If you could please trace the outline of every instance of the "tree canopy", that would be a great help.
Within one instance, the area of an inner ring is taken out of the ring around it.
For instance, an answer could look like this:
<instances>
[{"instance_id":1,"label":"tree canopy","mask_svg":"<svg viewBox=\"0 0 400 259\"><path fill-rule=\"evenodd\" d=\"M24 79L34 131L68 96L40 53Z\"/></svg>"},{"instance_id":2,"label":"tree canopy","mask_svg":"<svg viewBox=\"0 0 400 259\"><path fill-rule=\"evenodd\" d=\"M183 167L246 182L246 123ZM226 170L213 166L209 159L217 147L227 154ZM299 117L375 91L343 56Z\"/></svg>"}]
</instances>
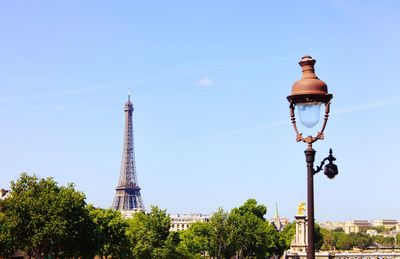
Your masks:
<instances>
[{"instance_id":1,"label":"tree canopy","mask_svg":"<svg viewBox=\"0 0 400 259\"><path fill-rule=\"evenodd\" d=\"M129 228L128 226L127 233L130 244L132 257L137 258L185 258L185 251L178 250L178 246L180 242L180 238L178 233L169 231L171 225L171 221L165 210L162 210L152 205L150 213L146 214L140 212L133 215L133 218L128 220Z\"/></svg>"},{"instance_id":2,"label":"tree canopy","mask_svg":"<svg viewBox=\"0 0 400 259\"><path fill-rule=\"evenodd\" d=\"M129 255L128 242L128 238L126 232L128 227L128 223L122 216L120 212L111 209L107 209L95 208L92 206L89 207L91 217L96 226L94 235L95 237L95 245L97 253L99 256L107 258L108 256L112 256L114 258L125 258Z\"/></svg>"},{"instance_id":3,"label":"tree canopy","mask_svg":"<svg viewBox=\"0 0 400 259\"><path fill-rule=\"evenodd\" d=\"M280 233L265 218L268 208L254 199L249 199L240 206L228 211L219 208L208 221L192 223L187 230L176 232L170 231L171 219L165 210L152 206L150 212L146 213L139 212L134 214L132 218L126 220L117 210L96 208L86 204L84 194L76 190L72 183L61 187L53 178L40 178L23 173L17 181L11 183L10 196L0 202L0 255L6 256L17 248L36 258L52 257L65 258L93 258L95 254L103 258L200 258L207 256L218 258L262 258L282 255L285 250L289 249L295 233L295 223L288 224ZM400 234L396 238L386 235L369 236L364 233L345 233L340 229L330 231L315 224L315 235L316 249L329 250L349 250L356 248L363 250L375 245L392 247L400 242Z\"/></svg>"},{"instance_id":4,"label":"tree canopy","mask_svg":"<svg viewBox=\"0 0 400 259\"><path fill-rule=\"evenodd\" d=\"M47 255L62 257L71 257L76 255L89 256L94 255L93 242L94 242L93 231L95 226L91 220L86 206L84 194L75 190L72 184L60 187L52 178L45 178L39 179L35 176L29 176L24 172L16 182L11 182L11 187L10 196L2 202L1 208L3 215L3 223L13 235L13 246L28 252L28 253L36 258L41 258Z\"/></svg>"},{"instance_id":5,"label":"tree canopy","mask_svg":"<svg viewBox=\"0 0 400 259\"><path fill-rule=\"evenodd\" d=\"M230 258L234 256L241 258L264 258L267 256L283 254L284 243L275 228L264 219L267 210L266 206L258 204L255 199L249 199L242 206L232 209L229 213L220 208L212 215L209 222L195 223L187 230L181 233L182 242L181 243L191 253L199 256L208 254L208 255L219 258Z\"/></svg>"}]
</instances>

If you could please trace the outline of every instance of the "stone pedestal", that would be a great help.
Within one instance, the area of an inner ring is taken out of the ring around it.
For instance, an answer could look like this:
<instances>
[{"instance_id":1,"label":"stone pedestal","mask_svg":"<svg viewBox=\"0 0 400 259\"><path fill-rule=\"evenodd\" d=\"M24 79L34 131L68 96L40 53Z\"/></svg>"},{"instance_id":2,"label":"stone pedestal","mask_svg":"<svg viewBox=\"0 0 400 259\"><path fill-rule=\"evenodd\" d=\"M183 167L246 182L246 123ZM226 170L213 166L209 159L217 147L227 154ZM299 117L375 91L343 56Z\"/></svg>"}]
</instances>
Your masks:
<instances>
[{"instance_id":1,"label":"stone pedestal","mask_svg":"<svg viewBox=\"0 0 400 259\"><path fill-rule=\"evenodd\" d=\"M306 216L302 215L296 215L295 218L295 225L296 229L295 236L293 240L290 248L290 252L295 253L304 253L306 252L307 244L307 227Z\"/></svg>"}]
</instances>

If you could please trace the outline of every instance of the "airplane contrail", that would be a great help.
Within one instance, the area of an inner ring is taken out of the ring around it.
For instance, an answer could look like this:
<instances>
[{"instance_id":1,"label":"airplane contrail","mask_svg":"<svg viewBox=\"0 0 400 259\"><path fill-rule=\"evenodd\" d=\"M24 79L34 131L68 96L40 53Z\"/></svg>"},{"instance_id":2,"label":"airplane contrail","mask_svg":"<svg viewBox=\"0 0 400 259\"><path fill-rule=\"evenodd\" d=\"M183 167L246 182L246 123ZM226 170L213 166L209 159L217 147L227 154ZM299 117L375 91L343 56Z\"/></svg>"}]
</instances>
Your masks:
<instances>
[{"instance_id":1,"label":"airplane contrail","mask_svg":"<svg viewBox=\"0 0 400 259\"><path fill-rule=\"evenodd\" d=\"M19 101L24 101L41 99L46 98L57 97L61 96L72 95L89 92L96 91L109 88L116 86L123 85L130 85L133 83L129 82L124 82L120 83L115 83L105 84L98 86L89 87L83 88L78 88L67 90L56 92L44 93L40 93L31 95L0 99L0 103L12 102Z\"/></svg>"},{"instance_id":2,"label":"airplane contrail","mask_svg":"<svg viewBox=\"0 0 400 259\"><path fill-rule=\"evenodd\" d=\"M224 132L219 134L212 135L195 138L178 141L171 144L172 145L177 145L191 143L199 142L217 138L237 135L259 131L267 129L274 128L290 124L290 119L283 121L279 121L255 127ZM339 109L330 115L339 115L361 111L365 111L367 110L399 104L400 100L399 98L393 98L391 99L384 99L362 104L357 106L350 106Z\"/></svg>"},{"instance_id":3,"label":"airplane contrail","mask_svg":"<svg viewBox=\"0 0 400 259\"><path fill-rule=\"evenodd\" d=\"M398 104L400 103L400 99L398 98L393 98L389 99L383 99L355 106L350 106L339 109L332 113L333 115L337 115L355 112L359 111L363 111L371 109L389 106L393 105Z\"/></svg>"}]
</instances>

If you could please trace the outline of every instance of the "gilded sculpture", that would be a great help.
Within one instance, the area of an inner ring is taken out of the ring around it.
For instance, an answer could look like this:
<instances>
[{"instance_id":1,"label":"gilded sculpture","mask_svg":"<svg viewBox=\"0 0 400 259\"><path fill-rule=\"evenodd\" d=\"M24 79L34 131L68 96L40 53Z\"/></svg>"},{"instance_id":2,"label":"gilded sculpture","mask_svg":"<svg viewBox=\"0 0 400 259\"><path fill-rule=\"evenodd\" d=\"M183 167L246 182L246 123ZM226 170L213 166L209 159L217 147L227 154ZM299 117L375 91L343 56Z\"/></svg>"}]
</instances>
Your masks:
<instances>
[{"instance_id":1,"label":"gilded sculpture","mask_svg":"<svg viewBox=\"0 0 400 259\"><path fill-rule=\"evenodd\" d=\"M304 216L305 207L305 203L303 202L301 202L298 206L297 215Z\"/></svg>"}]
</instances>

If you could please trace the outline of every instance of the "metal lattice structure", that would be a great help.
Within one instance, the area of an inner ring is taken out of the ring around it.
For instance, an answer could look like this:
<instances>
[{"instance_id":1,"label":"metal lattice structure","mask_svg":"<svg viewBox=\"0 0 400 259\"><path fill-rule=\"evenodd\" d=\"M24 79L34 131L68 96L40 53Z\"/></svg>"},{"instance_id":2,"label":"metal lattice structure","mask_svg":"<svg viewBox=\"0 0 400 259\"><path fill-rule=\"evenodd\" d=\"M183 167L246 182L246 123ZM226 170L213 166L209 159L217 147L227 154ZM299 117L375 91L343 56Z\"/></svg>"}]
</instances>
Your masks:
<instances>
[{"instance_id":1,"label":"metal lattice structure","mask_svg":"<svg viewBox=\"0 0 400 259\"><path fill-rule=\"evenodd\" d=\"M130 95L128 95L128 100L124 107L125 115L125 122L124 141L122 154L122 158L119 181L116 190L116 194L113 203L112 208L120 211L125 214L130 214L136 211L143 211L145 210L140 192L141 188L139 187L136 174L135 157L134 152L133 129L133 121L132 116L134 108L132 103L130 100Z\"/></svg>"}]
</instances>

